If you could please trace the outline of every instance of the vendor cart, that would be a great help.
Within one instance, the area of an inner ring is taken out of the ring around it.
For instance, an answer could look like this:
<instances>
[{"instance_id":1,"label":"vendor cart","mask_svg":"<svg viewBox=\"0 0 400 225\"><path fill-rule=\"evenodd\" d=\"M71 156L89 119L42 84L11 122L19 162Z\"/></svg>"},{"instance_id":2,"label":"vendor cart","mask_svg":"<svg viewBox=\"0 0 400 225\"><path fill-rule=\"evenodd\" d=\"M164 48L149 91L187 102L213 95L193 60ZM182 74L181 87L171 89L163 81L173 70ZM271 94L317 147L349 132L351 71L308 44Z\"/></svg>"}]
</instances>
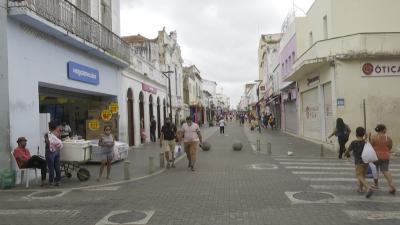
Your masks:
<instances>
[{"instance_id":1,"label":"vendor cart","mask_svg":"<svg viewBox=\"0 0 400 225\"><path fill-rule=\"evenodd\" d=\"M63 143L63 147L60 153L60 157L61 171L65 177L70 178L72 177L72 173L75 172L77 173L77 178L81 181L87 181L90 177L90 172L86 168L82 168L81 165L85 164L90 160L91 152L91 146L89 141L81 140L64 140Z\"/></svg>"}]
</instances>

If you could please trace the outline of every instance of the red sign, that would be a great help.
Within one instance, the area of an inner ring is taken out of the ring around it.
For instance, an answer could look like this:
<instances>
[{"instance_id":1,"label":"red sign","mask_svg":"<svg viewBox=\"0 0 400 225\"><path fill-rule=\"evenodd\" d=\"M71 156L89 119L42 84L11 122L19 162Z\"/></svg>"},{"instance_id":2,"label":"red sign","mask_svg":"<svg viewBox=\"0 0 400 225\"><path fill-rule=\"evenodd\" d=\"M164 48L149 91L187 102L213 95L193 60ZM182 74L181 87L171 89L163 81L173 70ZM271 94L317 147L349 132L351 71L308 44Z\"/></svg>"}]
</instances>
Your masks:
<instances>
[{"instance_id":1,"label":"red sign","mask_svg":"<svg viewBox=\"0 0 400 225\"><path fill-rule=\"evenodd\" d=\"M400 63L397 61L379 61L375 62L366 62L362 64L362 76L399 76L400 74Z\"/></svg>"},{"instance_id":2,"label":"red sign","mask_svg":"<svg viewBox=\"0 0 400 225\"><path fill-rule=\"evenodd\" d=\"M157 89L146 84L142 83L142 90L150 93L155 94L157 93Z\"/></svg>"}]
</instances>

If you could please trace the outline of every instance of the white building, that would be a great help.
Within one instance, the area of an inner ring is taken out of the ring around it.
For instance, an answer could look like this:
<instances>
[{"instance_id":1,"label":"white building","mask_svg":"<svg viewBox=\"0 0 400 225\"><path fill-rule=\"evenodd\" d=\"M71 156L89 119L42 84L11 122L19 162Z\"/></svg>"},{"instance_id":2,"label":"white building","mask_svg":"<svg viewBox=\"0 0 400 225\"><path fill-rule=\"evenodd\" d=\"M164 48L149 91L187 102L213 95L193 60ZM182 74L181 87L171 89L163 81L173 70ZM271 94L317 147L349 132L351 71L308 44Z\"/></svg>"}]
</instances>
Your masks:
<instances>
[{"instance_id":1,"label":"white building","mask_svg":"<svg viewBox=\"0 0 400 225\"><path fill-rule=\"evenodd\" d=\"M68 1L61 0L55 1L17 1L9 0L8 5L8 15L0 6L1 35L0 48L1 55L6 57L0 57L2 80L1 96L2 112L0 116L2 134L0 138L1 148L7 149L16 147L16 141L19 136L25 136L28 140L28 147L33 155L38 153L44 155L43 136L47 129L47 123L48 119L60 122L64 120L70 124L74 134L90 139L97 138L102 131L102 126L109 124L113 126L114 134L118 139L125 132L118 128L123 126L118 118L120 113L117 107L123 103L124 97L120 96L121 78L121 70L129 65L130 57L129 46L118 37L119 29L119 0L109 1L76 1L83 11ZM9 163L1 163L1 168L9 168ZM1 159L8 159L10 155L1 155ZM112 32L104 27L112 28ZM7 5L3 0L1 5Z\"/></svg>"},{"instance_id":2,"label":"white building","mask_svg":"<svg viewBox=\"0 0 400 225\"><path fill-rule=\"evenodd\" d=\"M336 0L316 0L308 12L296 34L299 45L293 72L285 79L289 81L297 81L300 94L299 127L300 136L321 142L328 142L327 138L334 128L336 119L341 116L354 132L357 126L365 126L369 132L379 123L387 124L389 134L394 140L396 146L400 141L400 122L398 118L400 111L400 92L398 86L400 79L400 49L398 44L400 40L400 27L398 27L400 2L395 0L386 0L378 1L370 0L358 1Z\"/></svg>"}]
</instances>

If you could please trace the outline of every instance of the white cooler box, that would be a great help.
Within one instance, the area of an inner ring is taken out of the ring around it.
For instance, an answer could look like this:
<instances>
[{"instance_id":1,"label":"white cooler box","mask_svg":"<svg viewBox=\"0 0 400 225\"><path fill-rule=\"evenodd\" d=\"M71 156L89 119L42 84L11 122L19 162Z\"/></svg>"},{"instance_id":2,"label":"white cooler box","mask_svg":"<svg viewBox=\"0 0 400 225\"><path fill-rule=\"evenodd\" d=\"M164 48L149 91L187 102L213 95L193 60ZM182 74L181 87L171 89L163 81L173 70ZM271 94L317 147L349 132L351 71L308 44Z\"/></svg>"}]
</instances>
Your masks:
<instances>
[{"instance_id":1,"label":"white cooler box","mask_svg":"<svg viewBox=\"0 0 400 225\"><path fill-rule=\"evenodd\" d=\"M80 162L85 162L90 160L91 154L91 148L90 141L82 140L66 140L64 141L63 142L63 147L60 152L60 159L61 161Z\"/></svg>"},{"instance_id":2,"label":"white cooler box","mask_svg":"<svg viewBox=\"0 0 400 225\"><path fill-rule=\"evenodd\" d=\"M114 150L114 157L112 162L120 161L126 159L128 156L129 149L129 145L126 143L115 141ZM98 145L98 140L90 140L92 149L92 152L90 161L93 162L101 162L102 158L102 153L101 149Z\"/></svg>"}]
</instances>

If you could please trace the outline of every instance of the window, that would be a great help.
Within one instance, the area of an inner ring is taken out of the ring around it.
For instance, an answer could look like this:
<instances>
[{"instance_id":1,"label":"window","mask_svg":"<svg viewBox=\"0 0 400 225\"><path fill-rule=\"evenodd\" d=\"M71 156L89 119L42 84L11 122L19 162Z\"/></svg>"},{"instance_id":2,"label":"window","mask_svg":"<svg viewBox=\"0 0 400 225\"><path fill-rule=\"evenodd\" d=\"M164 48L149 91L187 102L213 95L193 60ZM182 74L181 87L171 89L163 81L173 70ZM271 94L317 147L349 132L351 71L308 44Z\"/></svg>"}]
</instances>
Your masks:
<instances>
[{"instance_id":1,"label":"window","mask_svg":"<svg viewBox=\"0 0 400 225\"><path fill-rule=\"evenodd\" d=\"M324 39L328 39L328 26L327 17L326 14L323 18L323 25Z\"/></svg>"},{"instance_id":2,"label":"window","mask_svg":"<svg viewBox=\"0 0 400 225\"><path fill-rule=\"evenodd\" d=\"M76 0L76 6L87 14L90 15L90 0Z\"/></svg>"},{"instance_id":3,"label":"window","mask_svg":"<svg viewBox=\"0 0 400 225\"><path fill-rule=\"evenodd\" d=\"M314 43L313 38L313 34L311 31L309 34L309 46L311 47L313 44Z\"/></svg>"},{"instance_id":4,"label":"window","mask_svg":"<svg viewBox=\"0 0 400 225\"><path fill-rule=\"evenodd\" d=\"M101 0L100 10L100 14L101 22L104 26L111 30L112 26L112 21L111 4L111 0Z\"/></svg>"}]
</instances>

